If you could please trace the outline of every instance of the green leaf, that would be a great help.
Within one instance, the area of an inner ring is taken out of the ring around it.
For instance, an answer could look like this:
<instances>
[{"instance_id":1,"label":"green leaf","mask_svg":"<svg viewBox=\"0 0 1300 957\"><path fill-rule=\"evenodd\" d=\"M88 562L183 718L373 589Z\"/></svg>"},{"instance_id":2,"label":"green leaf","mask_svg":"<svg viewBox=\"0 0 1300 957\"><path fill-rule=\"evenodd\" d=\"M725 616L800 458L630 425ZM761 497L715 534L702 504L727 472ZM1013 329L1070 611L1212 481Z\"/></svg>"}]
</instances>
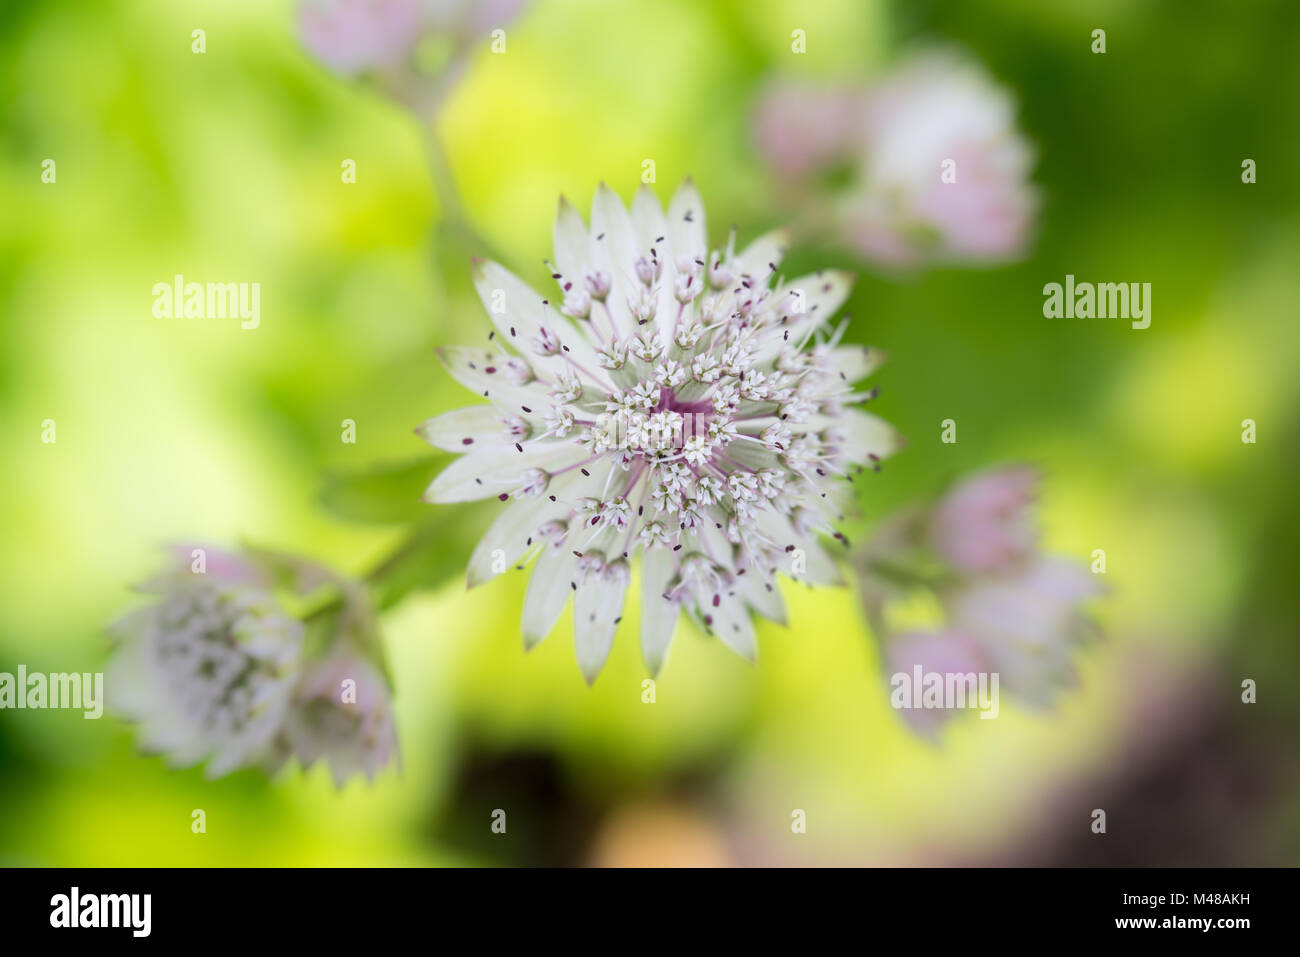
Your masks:
<instances>
[{"instance_id":1,"label":"green leaf","mask_svg":"<svg viewBox=\"0 0 1300 957\"><path fill-rule=\"evenodd\" d=\"M359 472L335 473L328 476L320 494L320 500L323 506L338 516L352 521L382 524L418 523L429 515L430 506L421 501L422 495L448 457L445 453L434 452L402 463L384 463Z\"/></svg>"}]
</instances>

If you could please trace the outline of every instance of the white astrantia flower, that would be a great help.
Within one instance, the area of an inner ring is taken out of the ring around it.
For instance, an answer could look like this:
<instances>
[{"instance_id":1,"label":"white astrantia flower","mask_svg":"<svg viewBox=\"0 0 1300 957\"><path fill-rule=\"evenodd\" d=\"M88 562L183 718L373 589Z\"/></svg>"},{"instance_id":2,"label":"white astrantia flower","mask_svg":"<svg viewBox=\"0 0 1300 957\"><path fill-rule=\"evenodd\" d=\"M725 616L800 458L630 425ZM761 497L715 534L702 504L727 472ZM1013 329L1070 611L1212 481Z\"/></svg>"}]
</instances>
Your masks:
<instances>
[{"instance_id":1,"label":"white astrantia flower","mask_svg":"<svg viewBox=\"0 0 1300 957\"><path fill-rule=\"evenodd\" d=\"M140 741L146 751L165 754L174 766L187 767L209 758L207 776L216 778L236 768L259 762L284 718L299 671L303 624L282 611L258 570L237 556L210 551L203 572L181 563L142 586L141 591L157 597L157 602L133 611L112 628L118 646L105 675L109 706L140 724Z\"/></svg>"},{"instance_id":2,"label":"white astrantia flower","mask_svg":"<svg viewBox=\"0 0 1300 957\"><path fill-rule=\"evenodd\" d=\"M504 507L470 559L470 586L535 556L523 612L523 636L530 647L548 634L573 596L578 663L590 682L607 659L635 562L640 565L642 652L650 671L660 669L680 613L685 612L746 659L756 655L752 613L783 622L785 611L774 581L780 572L813 584L840 584L839 568L822 546L848 498L846 479L894 451L900 442L891 426L857 407L875 395L854 385L882 360L877 350L840 343L846 325L830 322L849 294L850 276L832 270L787 280L777 275L786 234L773 231L737 252L734 233L723 250L709 250L701 197L687 181L664 212L650 187L642 187L629 209L603 184L594 197L590 225L562 198L555 227L554 294L542 296L495 262L476 263L475 284L495 326L485 346L444 349L440 354L452 375L488 403L438 416L416 430L432 445L461 455L429 486L426 501L450 503L496 497Z\"/></svg>"}]
</instances>

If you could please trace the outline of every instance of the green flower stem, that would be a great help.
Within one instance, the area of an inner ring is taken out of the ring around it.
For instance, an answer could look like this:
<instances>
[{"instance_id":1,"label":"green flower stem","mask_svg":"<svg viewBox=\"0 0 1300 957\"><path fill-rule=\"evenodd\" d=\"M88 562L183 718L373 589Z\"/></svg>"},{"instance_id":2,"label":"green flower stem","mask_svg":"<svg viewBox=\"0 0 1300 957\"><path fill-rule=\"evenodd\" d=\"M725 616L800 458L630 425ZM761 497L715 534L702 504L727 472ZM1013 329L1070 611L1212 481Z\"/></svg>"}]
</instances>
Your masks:
<instances>
[{"instance_id":1,"label":"green flower stem","mask_svg":"<svg viewBox=\"0 0 1300 957\"><path fill-rule=\"evenodd\" d=\"M941 572L923 570L914 566L883 558L870 558L863 565L864 573L898 586L909 587L922 586L934 590L938 590L951 581L951 576Z\"/></svg>"},{"instance_id":2,"label":"green flower stem","mask_svg":"<svg viewBox=\"0 0 1300 957\"><path fill-rule=\"evenodd\" d=\"M427 522L418 526L385 558L363 577L363 582L372 586L382 584L403 566L405 562L415 557L437 537L443 530L437 522Z\"/></svg>"}]
</instances>

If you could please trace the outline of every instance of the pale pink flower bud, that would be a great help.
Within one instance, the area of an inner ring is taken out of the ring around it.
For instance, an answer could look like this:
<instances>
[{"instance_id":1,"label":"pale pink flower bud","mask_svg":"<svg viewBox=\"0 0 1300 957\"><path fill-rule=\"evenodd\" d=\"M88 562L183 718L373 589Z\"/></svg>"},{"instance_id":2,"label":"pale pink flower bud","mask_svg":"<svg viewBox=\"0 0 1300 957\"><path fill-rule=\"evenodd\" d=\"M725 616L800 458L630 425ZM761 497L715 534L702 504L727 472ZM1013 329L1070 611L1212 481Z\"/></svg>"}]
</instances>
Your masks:
<instances>
[{"instance_id":1,"label":"pale pink flower bud","mask_svg":"<svg viewBox=\"0 0 1300 957\"><path fill-rule=\"evenodd\" d=\"M1026 246L1038 206L1037 195L1029 179L1034 152L1015 127L1015 101L976 64L948 51L915 56L875 83L854 87L819 87L786 83L770 86L760 99L755 118L755 140L771 168L800 206L810 227L833 235L873 262L900 267L942 262L985 262L1018 258Z\"/></svg>"},{"instance_id":2,"label":"pale pink flower bud","mask_svg":"<svg viewBox=\"0 0 1300 957\"><path fill-rule=\"evenodd\" d=\"M106 692L111 708L138 723L141 747L148 752L165 754L171 764L182 768L208 760L207 776L216 777L262 760L287 709L290 693L299 675L302 624L282 610L256 566L241 557L207 548L198 559L191 548L177 548L178 563L139 588L155 601L132 612L112 627L116 650L106 670Z\"/></svg>"},{"instance_id":3,"label":"pale pink flower bud","mask_svg":"<svg viewBox=\"0 0 1300 957\"><path fill-rule=\"evenodd\" d=\"M324 660L309 667L295 691L276 744L272 765L277 766L292 756L306 769L322 758L328 762L335 784L340 787L354 774L364 774L370 782L397 754L397 745L390 688L387 681L366 658L345 647Z\"/></svg>"},{"instance_id":4,"label":"pale pink flower bud","mask_svg":"<svg viewBox=\"0 0 1300 957\"><path fill-rule=\"evenodd\" d=\"M978 65L946 52L914 57L870 90L864 125L865 159L863 183L844 215L847 239L869 257L892 264L906 265L930 261L1001 260L1020 256L1027 241L1038 200L1028 180L1034 154L1028 142L1015 128L1015 101L1009 93L998 87Z\"/></svg>"},{"instance_id":5,"label":"pale pink flower bud","mask_svg":"<svg viewBox=\"0 0 1300 957\"><path fill-rule=\"evenodd\" d=\"M419 46L430 36L444 37L457 52L493 29L504 27L518 15L528 0L304 0L300 8L300 32L303 44L320 62L343 75L395 72L409 68Z\"/></svg>"},{"instance_id":6,"label":"pale pink flower bud","mask_svg":"<svg viewBox=\"0 0 1300 957\"><path fill-rule=\"evenodd\" d=\"M423 0L309 0L301 5L300 30L303 43L316 58L335 71L347 75L399 67L411 56L421 39L426 15Z\"/></svg>"},{"instance_id":7,"label":"pale pink flower bud","mask_svg":"<svg viewBox=\"0 0 1300 957\"><path fill-rule=\"evenodd\" d=\"M1085 566L1067 560L1042 557L1009 574L962 583L946 592L943 600L954 626L969 634L1000 673L1007 689L1031 703L1047 705L1058 688L1075 683L1072 656L1075 646L1087 636L1091 626L1081 607L1084 602L1104 592L1096 578Z\"/></svg>"},{"instance_id":8,"label":"pale pink flower bud","mask_svg":"<svg viewBox=\"0 0 1300 957\"><path fill-rule=\"evenodd\" d=\"M756 144L775 173L783 180L798 180L830 170L842 162L856 162L862 151L862 136L866 107L866 91L858 87L823 88L786 81L769 84L761 94L755 114L754 131Z\"/></svg>"},{"instance_id":9,"label":"pale pink flower bud","mask_svg":"<svg viewBox=\"0 0 1300 957\"><path fill-rule=\"evenodd\" d=\"M916 733L933 738L943 723L954 715L956 708L930 708L913 706L909 694L899 694L894 679L896 675L906 676L904 686L909 693L918 683L918 667L921 679L927 674L976 676L989 670L986 658L979 647L970 637L959 630L950 628L933 631L912 631L891 636L885 641L883 665L886 677L891 683L891 701L900 715Z\"/></svg>"},{"instance_id":10,"label":"pale pink flower bud","mask_svg":"<svg viewBox=\"0 0 1300 957\"><path fill-rule=\"evenodd\" d=\"M1037 472L1027 467L1012 467L985 472L959 482L935 506L930 521L929 535L932 547L952 568L965 573L987 572L1010 566L1028 557L1036 546L1037 532L1030 507L1038 480Z\"/></svg>"}]
</instances>

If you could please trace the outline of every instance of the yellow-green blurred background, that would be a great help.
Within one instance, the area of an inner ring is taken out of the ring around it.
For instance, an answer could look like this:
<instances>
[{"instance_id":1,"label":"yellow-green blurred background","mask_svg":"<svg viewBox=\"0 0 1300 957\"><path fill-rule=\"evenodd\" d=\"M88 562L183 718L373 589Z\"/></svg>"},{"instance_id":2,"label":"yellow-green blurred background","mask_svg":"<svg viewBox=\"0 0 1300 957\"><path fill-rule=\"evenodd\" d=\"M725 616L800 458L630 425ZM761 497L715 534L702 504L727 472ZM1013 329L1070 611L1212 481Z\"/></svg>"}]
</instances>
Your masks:
<instances>
[{"instance_id":1,"label":"yellow-green blurred background","mask_svg":"<svg viewBox=\"0 0 1300 957\"><path fill-rule=\"evenodd\" d=\"M643 703L634 615L621 630L605 673L588 689L574 662L567 617L543 645L525 656L519 636L523 575L466 592L461 572L483 515L464 509L449 526L424 582L388 607L382 622L394 668L402 768L336 792L324 768L216 780L137 755L128 725L59 711L0 712L0 864L215 865L685 863L1295 863L1300 850L1295 619L1300 261L1300 7L1292 3L989 0L985 3L539 0L508 28L505 55L477 54L436 122L470 216L513 270L544 289L557 194L585 207L602 179L628 199L652 157L662 200L689 174L704 194L714 244L734 222L747 237L782 221L750 131L754 94L771 75L866 78L915 46L958 43L1017 95L1044 199L1037 239L1026 261L1000 269L943 269L903 279L873 272L831 247L792 249L788 275L829 264L858 270L849 337L887 350L876 409L909 436L909 448L856 486L863 513L847 530L859 540L877 517L970 469L1017 458L1041 463L1047 477L1041 512L1048 549L1082 559L1105 548L1111 597L1098 606L1105 639L1082 656L1082 687L1046 716L1004 705L998 721L955 720L936 746L913 737L888 705L885 679L853 592L787 588L791 627L762 626L756 668L682 624L652 705ZM416 488L436 470L412 427L469 399L439 368L435 346L480 340L487 327L455 245L441 240L420 122L374 92L327 73L300 49L292 3L228 0L7 0L0 8L0 529L0 670L99 671L108 651L103 628L134 601L128 587L152 572L167 541L251 542L312 554L347 572L363 572L433 507L405 499L377 512L349 499L338 478L384 463L411 463ZM260 281L261 325L153 318L151 286L179 272L198 281ZM1064 277L1153 284L1153 324L1044 319L1041 287ZM1109 834L1091 835L1089 812L1109 808ZM1259 704L1239 703L1244 677L1259 681ZM940 420L957 419L959 443L940 444ZM508 835L490 833L493 809L509 812ZM1089 52L1091 30L1107 29L1108 53ZM793 28L807 30L808 54L791 55ZM807 811L808 834L791 834L791 810ZM1258 184L1240 182L1245 157L1258 162ZM356 420L357 443L340 443L341 420ZM192 29L207 30L207 53L191 53ZM43 159L57 160L57 183L41 184ZM356 159L357 183L342 184L339 164ZM1258 443L1240 441L1244 418L1258 422ZM190 833L194 808L206 810L207 834ZM43 420L57 422L57 443L41 443Z\"/></svg>"}]
</instances>

